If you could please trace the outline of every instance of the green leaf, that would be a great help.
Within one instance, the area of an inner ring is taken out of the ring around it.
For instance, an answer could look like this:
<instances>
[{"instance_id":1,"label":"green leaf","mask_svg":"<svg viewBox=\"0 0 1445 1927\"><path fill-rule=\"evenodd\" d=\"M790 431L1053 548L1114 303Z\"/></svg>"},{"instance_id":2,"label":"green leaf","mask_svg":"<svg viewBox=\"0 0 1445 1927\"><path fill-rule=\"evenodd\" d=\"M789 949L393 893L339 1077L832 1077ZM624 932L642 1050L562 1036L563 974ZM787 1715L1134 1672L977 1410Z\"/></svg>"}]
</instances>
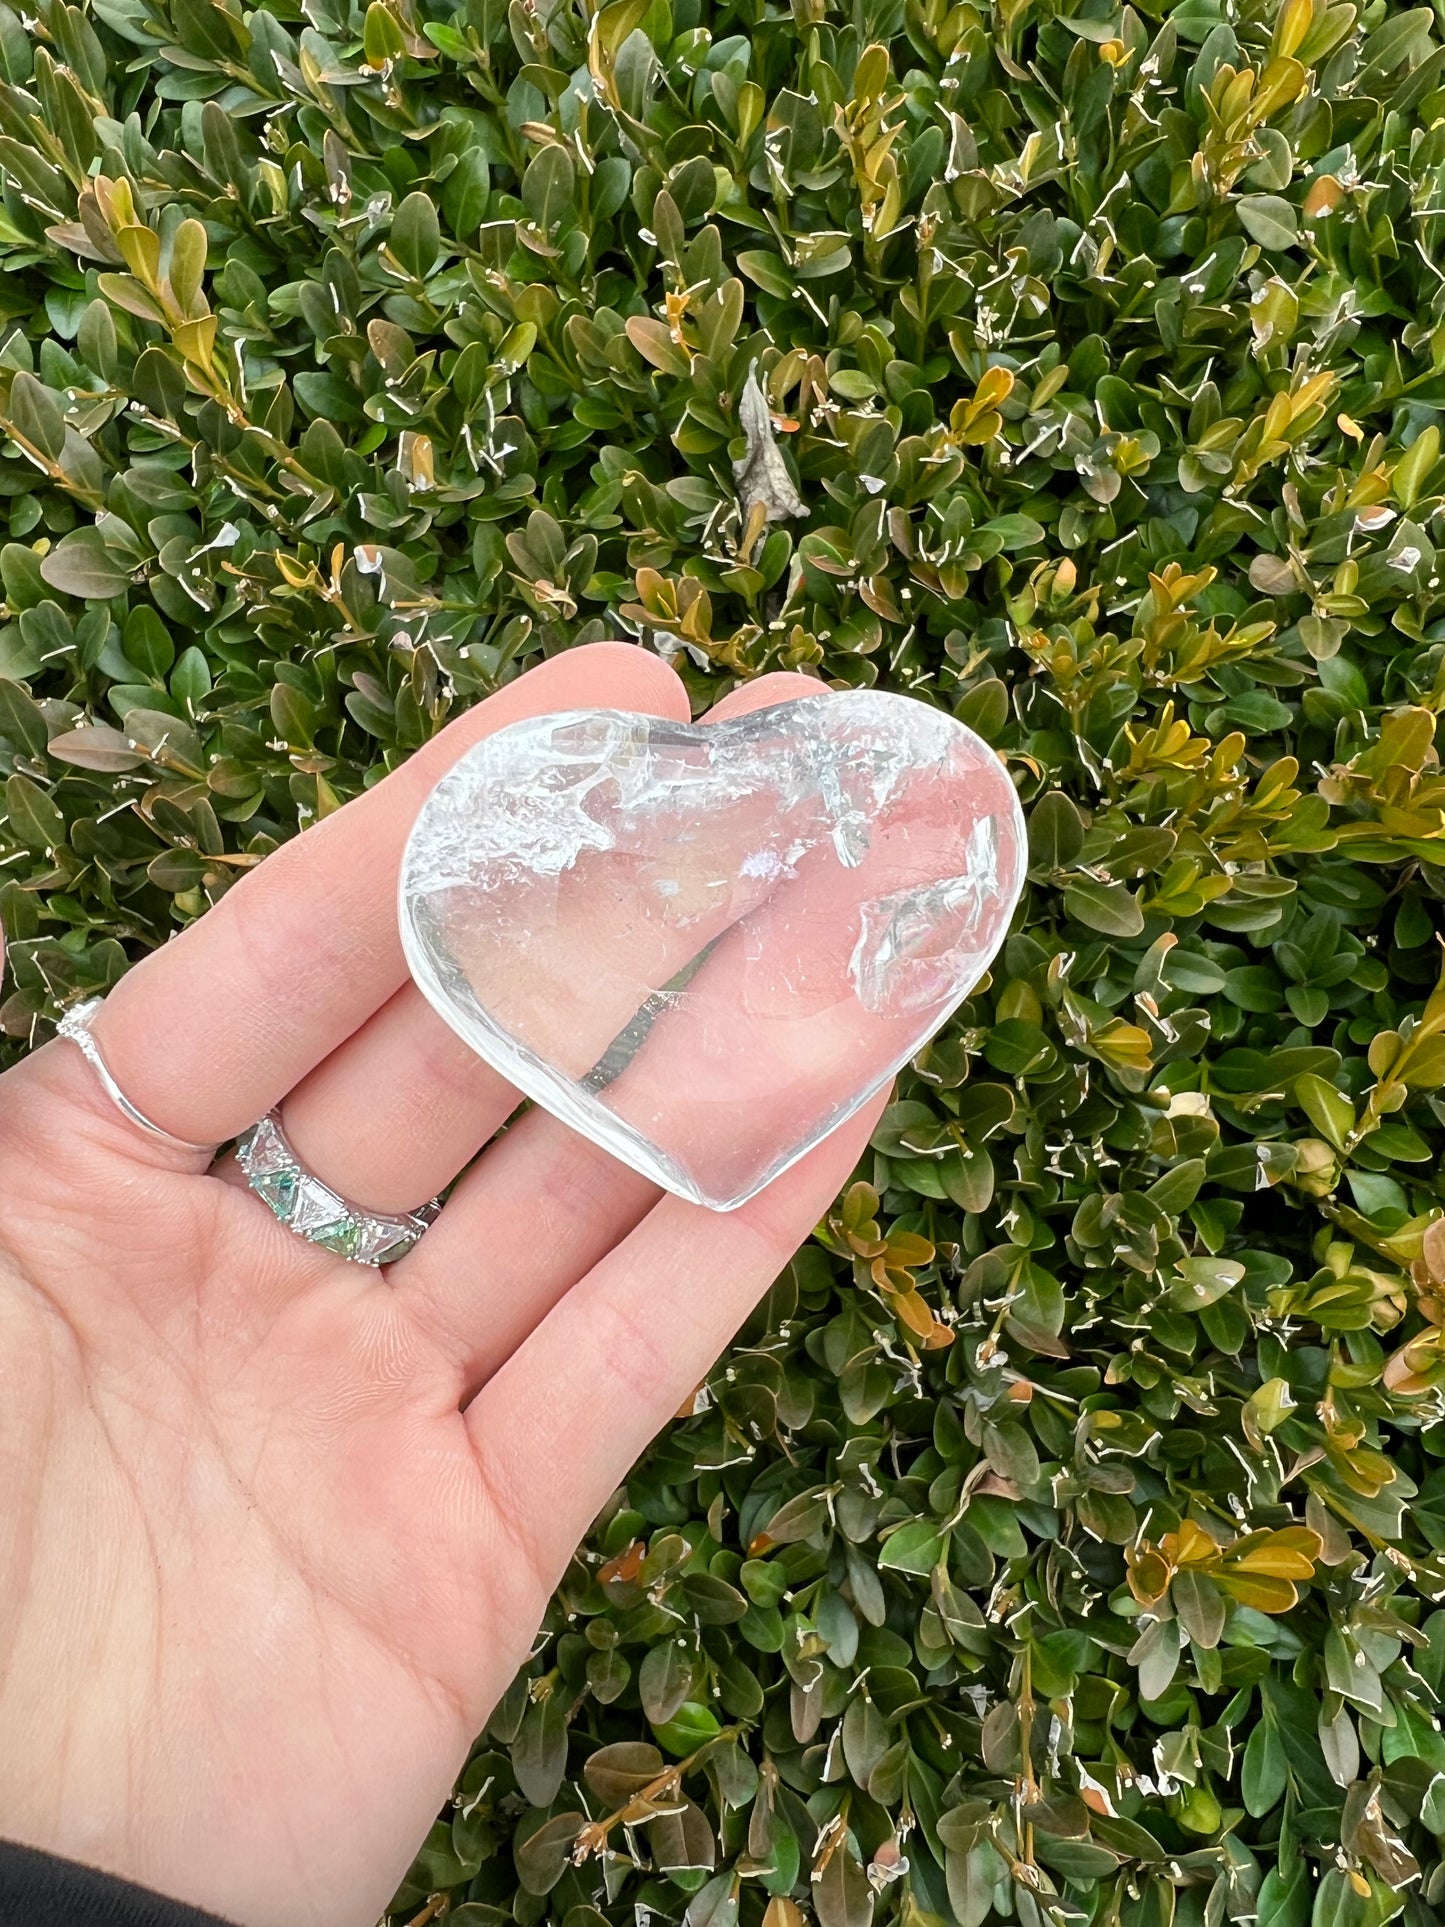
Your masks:
<instances>
[{"instance_id":1,"label":"green leaf","mask_svg":"<svg viewBox=\"0 0 1445 1927\"><path fill-rule=\"evenodd\" d=\"M193 891L203 885L208 867L203 858L194 851L179 849L164 851L150 861L146 869L147 879L159 888L174 893Z\"/></svg>"},{"instance_id":2,"label":"green leaf","mask_svg":"<svg viewBox=\"0 0 1445 1927\"><path fill-rule=\"evenodd\" d=\"M1431 422L1416 435L1395 466L1392 476L1392 491L1404 510L1409 512L1418 500L1426 480L1439 460L1441 445L1440 430Z\"/></svg>"},{"instance_id":3,"label":"green leaf","mask_svg":"<svg viewBox=\"0 0 1445 1927\"><path fill-rule=\"evenodd\" d=\"M436 211L429 196L419 191L406 195L393 215L388 241L389 251L404 272L416 281L425 280L435 266L441 249L440 228Z\"/></svg>"},{"instance_id":4,"label":"green leaf","mask_svg":"<svg viewBox=\"0 0 1445 1927\"><path fill-rule=\"evenodd\" d=\"M463 155L446 181L442 192L441 211L450 229L459 239L470 240L485 217L490 197L490 165L484 152L473 148ZM373 0L367 16L379 8L391 17L382 0Z\"/></svg>"},{"instance_id":5,"label":"green leaf","mask_svg":"<svg viewBox=\"0 0 1445 1927\"><path fill-rule=\"evenodd\" d=\"M512 1766L520 1789L534 1807L547 1807L555 1797L565 1775L567 1751L567 1732L564 1703L558 1694L550 1694L533 1702L526 1712L511 1750Z\"/></svg>"},{"instance_id":6,"label":"green leaf","mask_svg":"<svg viewBox=\"0 0 1445 1927\"><path fill-rule=\"evenodd\" d=\"M138 604L127 616L122 632L124 653L127 659L141 675L162 682L175 661L174 643L160 618L148 604Z\"/></svg>"},{"instance_id":7,"label":"green leaf","mask_svg":"<svg viewBox=\"0 0 1445 1927\"><path fill-rule=\"evenodd\" d=\"M1025 1076L1045 1071L1057 1059L1054 1047L1041 1027L1021 1019L1007 1019L993 1027L984 1044L984 1054L994 1069L1016 1076Z\"/></svg>"},{"instance_id":8,"label":"green leaf","mask_svg":"<svg viewBox=\"0 0 1445 1927\"><path fill-rule=\"evenodd\" d=\"M710 1709L698 1702L685 1701L670 1718L653 1722L653 1731L662 1748L675 1756L688 1756L721 1731L720 1723Z\"/></svg>"},{"instance_id":9,"label":"green leaf","mask_svg":"<svg viewBox=\"0 0 1445 1927\"><path fill-rule=\"evenodd\" d=\"M1005 1864L989 1840L983 1839L965 1854L948 1853L945 1864L948 1899L958 1927L981 1927L994 1909L994 1896L1006 1877Z\"/></svg>"},{"instance_id":10,"label":"green leaf","mask_svg":"<svg viewBox=\"0 0 1445 1927\"><path fill-rule=\"evenodd\" d=\"M1054 791L1044 795L1034 807L1029 818L1029 852L1031 869L1042 875L1068 868L1077 860L1084 843L1084 827L1077 809L1070 799L1061 792Z\"/></svg>"},{"instance_id":11,"label":"green leaf","mask_svg":"<svg viewBox=\"0 0 1445 1927\"><path fill-rule=\"evenodd\" d=\"M1180 1627L1174 1620L1159 1620L1149 1626L1136 1643L1130 1655L1131 1662L1138 1668L1138 1687L1140 1698L1146 1701L1159 1701L1171 1684L1178 1669L1180 1646Z\"/></svg>"},{"instance_id":12,"label":"green leaf","mask_svg":"<svg viewBox=\"0 0 1445 1927\"><path fill-rule=\"evenodd\" d=\"M539 1896L549 1893L562 1877L570 1861L573 1845L586 1820L585 1814L573 1810L548 1817L544 1815L529 1816L519 1824L513 1848L514 1860L519 1881L527 1893Z\"/></svg>"},{"instance_id":13,"label":"green leaf","mask_svg":"<svg viewBox=\"0 0 1445 1927\"><path fill-rule=\"evenodd\" d=\"M1226 1614L1225 1602L1220 1590L1208 1575L1186 1569L1177 1573L1170 1587L1170 1597L1184 1630L1196 1645L1207 1650L1217 1647L1224 1630Z\"/></svg>"},{"instance_id":14,"label":"green leaf","mask_svg":"<svg viewBox=\"0 0 1445 1927\"><path fill-rule=\"evenodd\" d=\"M7 543L0 550L0 581L3 585L6 599L12 610L24 610L35 606L47 598L46 588L40 572L41 557L32 549L17 543Z\"/></svg>"},{"instance_id":15,"label":"green leaf","mask_svg":"<svg viewBox=\"0 0 1445 1927\"><path fill-rule=\"evenodd\" d=\"M32 756L40 756L46 749L50 732L44 714L23 685L0 677L0 736L16 747Z\"/></svg>"},{"instance_id":16,"label":"green leaf","mask_svg":"<svg viewBox=\"0 0 1445 1927\"><path fill-rule=\"evenodd\" d=\"M47 746L49 755L57 761L100 774L118 774L141 767L145 759L133 749L124 733L107 725L93 722L82 728L73 728L49 740Z\"/></svg>"},{"instance_id":17,"label":"green leaf","mask_svg":"<svg viewBox=\"0 0 1445 1927\"><path fill-rule=\"evenodd\" d=\"M736 1927L739 1915L738 1882L734 1873L728 1871L705 1883L692 1898L683 1916L683 1927Z\"/></svg>"},{"instance_id":18,"label":"green leaf","mask_svg":"<svg viewBox=\"0 0 1445 1927\"><path fill-rule=\"evenodd\" d=\"M1034 546L1045 539L1045 527L1031 516L1019 511L993 517L982 525L980 532L993 533L1002 539L1005 550L1011 553L1023 548Z\"/></svg>"},{"instance_id":19,"label":"green leaf","mask_svg":"<svg viewBox=\"0 0 1445 1927\"><path fill-rule=\"evenodd\" d=\"M13 774L7 780L5 788L5 809L10 833L25 848L47 853L64 843L65 837L65 822L63 814L52 798L25 775Z\"/></svg>"},{"instance_id":20,"label":"green leaf","mask_svg":"<svg viewBox=\"0 0 1445 1927\"><path fill-rule=\"evenodd\" d=\"M734 262L740 273L772 295L782 299L789 298L795 281L778 256L766 250L747 249L737 253Z\"/></svg>"},{"instance_id":21,"label":"green leaf","mask_svg":"<svg viewBox=\"0 0 1445 1927\"><path fill-rule=\"evenodd\" d=\"M576 174L571 155L564 146L550 144L540 149L528 165L522 184L522 203L532 221L545 233L550 234L572 216L575 206Z\"/></svg>"},{"instance_id":22,"label":"green leaf","mask_svg":"<svg viewBox=\"0 0 1445 1927\"><path fill-rule=\"evenodd\" d=\"M857 1784L866 1786L870 1776L887 1749L889 1742L889 1728L866 1693L860 1692L851 1701L844 1717L842 1728L842 1744L848 1771Z\"/></svg>"},{"instance_id":23,"label":"green leaf","mask_svg":"<svg viewBox=\"0 0 1445 1927\"><path fill-rule=\"evenodd\" d=\"M685 1642L674 1638L652 1647L643 1659L638 1677L643 1709L654 1728L663 1725L677 1714L688 1698L694 1675L693 1656Z\"/></svg>"},{"instance_id":24,"label":"green leaf","mask_svg":"<svg viewBox=\"0 0 1445 1927\"><path fill-rule=\"evenodd\" d=\"M2 411L17 433L31 449L53 462L59 460L65 440L65 417L56 398L45 385L25 371L14 375L7 407Z\"/></svg>"},{"instance_id":25,"label":"green leaf","mask_svg":"<svg viewBox=\"0 0 1445 1927\"><path fill-rule=\"evenodd\" d=\"M1263 1678L1259 1691L1266 1704L1265 1713L1284 1748L1289 1783L1303 1806L1338 1807L1341 1798L1326 1766L1318 1737L1318 1700L1305 1689L1272 1673Z\"/></svg>"},{"instance_id":26,"label":"green leaf","mask_svg":"<svg viewBox=\"0 0 1445 1927\"><path fill-rule=\"evenodd\" d=\"M670 375L684 377L689 374L691 364L688 354L674 339L664 324L652 317L632 316L626 323L627 338L649 364Z\"/></svg>"},{"instance_id":27,"label":"green leaf","mask_svg":"<svg viewBox=\"0 0 1445 1927\"><path fill-rule=\"evenodd\" d=\"M1296 246L1299 239L1298 220L1295 208L1289 202L1274 194L1253 194L1243 196L1237 204L1238 219L1248 235L1266 249L1280 251Z\"/></svg>"},{"instance_id":28,"label":"green leaf","mask_svg":"<svg viewBox=\"0 0 1445 1927\"><path fill-rule=\"evenodd\" d=\"M1169 1302L1184 1311L1197 1312L1216 1302L1234 1289L1246 1275L1246 1266L1239 1260L1209 1256L1183 1258L1177 1261L1177 1280L1170 1286Z\"/></svg>"},{"instance_id":29,"label":"green leaf","mask_svg":"<svg viewBox=\"0 0 1445 1927\"><path fill-rule=\"evenodd\" d=\"M1343 1151L1355 1128L1356 1122L1354 1108L1350 1101L1331 1084L1319 1076L1308 1073L1295 1079L1294 1091L1297 1101L1323 1137L1337 1150Z\"/></svg>"},{"instance_id":30,"label":"green leaf","mask_svg":"<svg viewBox=\"0 0 1445 1927\"><path fill-rule=\"evenodd\" d=\"M936 1527L929 1521L920 1519L905 1523L886 1539L878 1556L878 1563L881 1569L894 1570L926 1577L943 1557L944 1542Z\"/></svg>"},{"instance_id":31,"label":"green leaf","mask_svg":"<svg viewBox=\"0 0 1445 1927\"><path fill-rule=\"evenodd\" d=\"M1269 1869L1260 1888L1258 1903L1259 1927L1306 1927L1310 1914L1310 1881L1306 1865L1301 1858L1287 1877L1279 1867Z\"/></svg>"},{"instance_id":32,"label":"green leaf","mask_svg":"<svg viewBox=\"0 0 1445 1927\"><path fill-rule=\"evenodd\" d=\"M1144 917L1137 900L1122 883L1104 883L1088 878L1075 878L1065 889L1063 899L1065 914L1087 928L1115 938L1130 938L1140 934L1144 927Z\"/></svg>"},{"instance_id":33,"label":"green leaf","mask_svg":"<svg viewBox=\"0 0 1445 1927\"><path fill-rule=\"evenodd\" d=\"M406 51L406 42L399 19L382 0L372 0L366 11L363 30L363 47L367 64L373 68L379 69L403 57ZM458 57L465 57L467 49L465 40L456 35L459 46Z\"/></svg>"},{"instance_id":34,"label":"green leaf","mask_svg":"<svg viewBox=\"0 0 1445 1927\"><path fill-rule=\"evenodd\" d=\"M129 572L111 552L97 529L87 526L67 535L52 552L42 559L40 567L42 577L49 586L67 594L94 600L110 599L123 591L129 583Z\"/></svg>"},{"instance_id":35,"label":"green leaf","mask_svg":"<svg viewBox=\"0 0 1445 1927\"><path fill-rule=\"evenodd\" d=\"M187 219L180 224L172 238L169 271L169 278L175 298L183 314L193 315L205 312L201 301L201 290L208 249L208 241L204 223L195 219Z\"/></svg>"},{"instance_id":36,"label":"green leaf","mask_svg":"<svg viewBox=\"0 0 1445 1927\"><path fill-rule=\"evenodd\" d=\"M1365 42L1362 72L1365 77L1373 78L1390 72L1403 65L1408 68L1422 64L1430 52L1435 16L1430 8L1424 7L1404 12L1398 12L1380 22Z\"/></svg>"},{"instance_id":37,"label":"green leaf","mask_svg":"<svg viewBox=\"0 0 1445 1927\"><path fill-rule=\"evenodd\" d=\"M97 284L102 295L124 312L147 322L164 324L165 316L160 303L139 280L130 275L105 273L97 276Z\"/></svg>"},{"instance_id":38,"label":"green leaf","mask_svg":"<svg viewBox=\"0 0 1445 1927\"><path fill-rule=\"evenodd\" d=\"M664 1758L656 1747L641 1741L623 1741L601 1747L589 1756L584 1767L585 1782L608 1807L622 1807L632 1795L658 1778L664 1771Z\"/></svg>"},{"instance_id":39,"label":"green leaf","mask_svg":"<svg viewBox=\"0 0 1445 1927\"><path fill-rule=\"evenodd\" d=\"M169 686L171 694L192 708L199 707L210 694L214 685L207 659L199 647L193 645L184 652L170 675Z\"/></svg>"},{"instance_id":40,"label":"green leaf","mask_svg":"<svg viewBox=\"0 0 1445 1927\"><path fill-rule=\"evenodd\" d=\"M1245 1745L1241 1776L1242 1795L1246 1808L1251 1815L1260 1817L1269 1812L1283 1797L1288 1779L1287 1760L1284 1746L1271 1721L1266 1717L1255 1724Z\"/></svg>"},{"instance_id":41,"label":"green leaf","mask_svg":"<svg viewBox=\"0 0 1445 1927\"><path fill-rule=\"evenodd\" d=\"M858 1860L843 1846L831 1856L821 1875L812 1882L812 1902L820 1927L871 1927L874 1907L873 1892Z\"/></svg>"},{"instance_id":42,"label":"green leaf","mask_svg":"<svg viewBox=\"0 0 1445 1927\"><path fill-rule=\"evenodd\" d=\"M1175 1216L1193 1202L1205 1180L1208 1166L1201 1157L1181 1161L1150 1186L1144 1194L1153 1205L1170 1216Z\"/></svg>"}]
</instances>

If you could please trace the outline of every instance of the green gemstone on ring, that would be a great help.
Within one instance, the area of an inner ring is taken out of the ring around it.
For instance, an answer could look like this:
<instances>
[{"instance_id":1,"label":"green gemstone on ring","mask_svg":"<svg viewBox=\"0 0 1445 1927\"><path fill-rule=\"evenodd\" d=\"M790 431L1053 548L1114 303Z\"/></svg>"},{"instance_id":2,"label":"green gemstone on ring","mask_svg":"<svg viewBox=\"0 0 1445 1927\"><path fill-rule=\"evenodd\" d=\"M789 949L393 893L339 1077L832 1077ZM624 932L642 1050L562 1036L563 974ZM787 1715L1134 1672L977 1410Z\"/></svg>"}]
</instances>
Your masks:
<instances>
[{"instance_id":1,"label":"green gemstone on ring","mask_svg":"<svg viewBox=\"0 0 1445 1927\"><path fill-rule=\"evenodd\" d=\"M300 1175L295 1165L253 1175L250 1181L253 1189L273 1211L277 1218L285 1222L289 1216L294 1201Z\"/></svg>"},{"instance_id":2,"label":"green gemstone on ring","mask_svg":"<svg viewBox=\"0 0 1445 1927\"><path fill-rule=\"evenodd\" d=\"M237 1140L237 1157L248 1184L284 1226L297 1235L346 1260L372 1267L393 1262L410 1250L441 1208L437 1199L415 1212L392 1217L364 1214L303 1167L289 1145L275 1113L268 1114Z\"/></svg>"},{"instance_id":3,"label":"green gemstone on ring","mask_svg":"<svg viewBox=\"0 0 1445 1927\"><path fill-rule=\"evenodd\" d=\"M362 1227L353 1219L349 1217L308 1232L309 1241L344 1258L355 1258L359 1247Z\"/></svg>"}]
</instances>

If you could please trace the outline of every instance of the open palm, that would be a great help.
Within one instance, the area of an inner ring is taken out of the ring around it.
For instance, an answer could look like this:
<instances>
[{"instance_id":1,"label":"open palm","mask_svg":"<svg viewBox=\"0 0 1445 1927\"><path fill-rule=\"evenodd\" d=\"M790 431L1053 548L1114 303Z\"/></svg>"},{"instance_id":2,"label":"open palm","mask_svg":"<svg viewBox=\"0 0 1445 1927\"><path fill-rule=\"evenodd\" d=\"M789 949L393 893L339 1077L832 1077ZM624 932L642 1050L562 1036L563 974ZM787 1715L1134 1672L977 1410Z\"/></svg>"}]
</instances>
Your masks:
<instances>
[{"instance_id":1,"label":"open palm","mask_svg":"<svg viewBox=\"0 0 1445 1927\"><path fill-rule=\"evenodd\" d=\"M366 1927L382 1910L492 1706L524 1659L551 1589L589 1522L650 1436L700 1377L847 1175L869 1128L857 1118L741 1211L721 1217L666 1197L537 1110L489 1144L518 1097L458 1043L406 982L393 908L401 845L430 784L480 735L526 715L599 704L686 718L684 689L666 665L624 645L598 645L546 663L470 713L384 783L272 857L201 922L131 973L109 998L97 1031L121 1088L179 1138L222 1144L278 1103L301 1157L335 1189L378 1212L413 1208L471 1164L437 1223L411 1257L380 1273L334 1258L279 1226L233 1171L146 1137L112 1108L78 1050L57 1041L0 1079L0 1827L8 1837L98 1865L241 1922ZM799 693L783 676L733 697L728 713Z\"/></svg>"}]
</instances>

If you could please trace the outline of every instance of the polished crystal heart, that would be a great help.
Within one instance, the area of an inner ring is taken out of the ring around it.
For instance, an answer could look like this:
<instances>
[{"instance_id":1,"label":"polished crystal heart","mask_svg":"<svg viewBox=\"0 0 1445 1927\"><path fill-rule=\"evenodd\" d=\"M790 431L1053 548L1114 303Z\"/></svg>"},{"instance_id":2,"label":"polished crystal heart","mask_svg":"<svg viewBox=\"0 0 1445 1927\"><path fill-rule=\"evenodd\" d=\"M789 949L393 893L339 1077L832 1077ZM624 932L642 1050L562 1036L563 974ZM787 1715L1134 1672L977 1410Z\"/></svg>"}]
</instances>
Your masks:
<instances>
[{"instance_id":1,"label":"polished crystal heart","mask_svg":"<svg viewBox=\"0 0 1445 1927\"><path fill-rule=\"evenodd\" d=\"M1002 942L1024 878L1025 828L1012 784L996 753L952 717L908 698L865 692L814 696L713 724L686 725L619 711L572 712L519 722L478 743L434 788L413 829L403 862L400 915L406 956L419 987L450 1026L518 1089L662 1187L718 1210L739 1206L843 1121L905 1063L969 993Z\"/></svg>"}]
</instances>

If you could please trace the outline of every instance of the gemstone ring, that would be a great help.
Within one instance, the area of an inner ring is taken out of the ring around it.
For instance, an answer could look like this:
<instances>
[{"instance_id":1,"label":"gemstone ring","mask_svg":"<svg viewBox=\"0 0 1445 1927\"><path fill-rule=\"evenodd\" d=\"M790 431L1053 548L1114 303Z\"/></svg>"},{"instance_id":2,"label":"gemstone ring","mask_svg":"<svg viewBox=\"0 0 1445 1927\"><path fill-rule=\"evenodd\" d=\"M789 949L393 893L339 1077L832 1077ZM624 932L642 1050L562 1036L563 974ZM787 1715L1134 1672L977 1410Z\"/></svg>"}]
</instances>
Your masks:
<instances>
[{"instance_id":1,"label":"gemstone ring","mask_svg":"<svg viewBox=\"0 0 1445 1927\"><path fill-rule=\"evenodd\" d=\"M389 1265L404 1256L415 1245L441 1209L439 1198L413 1212L393 1216L369 1212L347 1201L305 1168L287 1139L278 1112L272 1111L237 1140L236 1160L251 1190L268 1206L281 1224L310 1242L348 1260L370 1266Z\"/></svg>"}]
</instances>

